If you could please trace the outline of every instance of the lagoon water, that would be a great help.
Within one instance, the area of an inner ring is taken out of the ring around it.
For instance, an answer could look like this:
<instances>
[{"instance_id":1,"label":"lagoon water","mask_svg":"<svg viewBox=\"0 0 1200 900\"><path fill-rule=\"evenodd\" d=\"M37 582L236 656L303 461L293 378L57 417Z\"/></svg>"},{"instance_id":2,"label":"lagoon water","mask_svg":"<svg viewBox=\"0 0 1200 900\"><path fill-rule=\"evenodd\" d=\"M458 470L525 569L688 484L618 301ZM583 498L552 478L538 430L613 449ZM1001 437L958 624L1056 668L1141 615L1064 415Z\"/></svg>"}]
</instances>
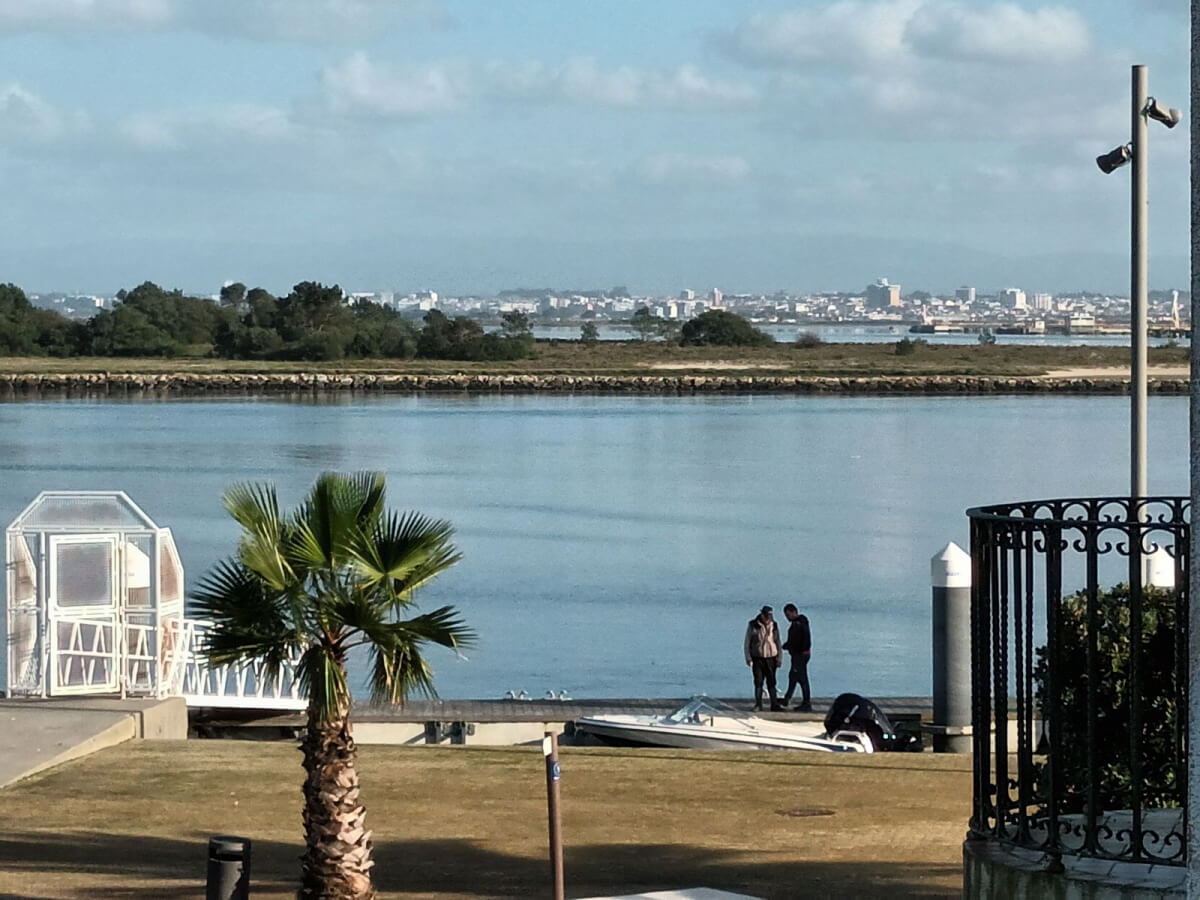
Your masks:
<instances>
[{"instance_id":1,"label":"lagoon water","mask_svg":"<svg viewBox=\"0 0 1200 900\"><path fill-rule=\"evenodd\" d=\"M421 606L457 603L482 638L464 661L437 647L432 654L441 695L448 697L499 697L509 688L536 696L564 688L576 697L750 694L740 645L746 622L762 603L797 602L813 622L814 650L810 673L817 696L850 690L880 696L930 693L929 558L949 540L967 545L966 507L1003 500L1122 493L1128 490L1128 398L1119 397L702 397L487 396L337 397L322 399L41 400L0 403L0 519L9 522L43 489L122 489L160 523L173 528L191 585L217 559L233 550L238 532L221 507L220 492L234 480L272 480L291 505L323 470L380 469L388 474L391 505L452 520L465 560L420 594ZM1162 397L1150 400L1150 491L1155 494L1187 491L1187 398Z\"/></svg>"}]
</instances>

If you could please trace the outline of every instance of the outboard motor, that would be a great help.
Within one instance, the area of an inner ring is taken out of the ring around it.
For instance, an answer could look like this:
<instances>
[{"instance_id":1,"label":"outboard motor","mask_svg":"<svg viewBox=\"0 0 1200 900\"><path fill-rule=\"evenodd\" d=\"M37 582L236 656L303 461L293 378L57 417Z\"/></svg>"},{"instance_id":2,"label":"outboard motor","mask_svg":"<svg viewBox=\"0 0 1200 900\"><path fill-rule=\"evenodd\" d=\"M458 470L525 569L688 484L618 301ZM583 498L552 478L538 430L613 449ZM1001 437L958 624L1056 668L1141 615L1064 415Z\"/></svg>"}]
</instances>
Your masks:
<instances>
[{"instance_id":1,"label":"outboard motor","mask_svg":"<svg viewBox=\"0 0 1200 900\"><path fill-rule=\"evenodd\" d=\"M907 749L913 739L912 735L899 734L882 710L870 700L853 693L842 693L831 706L824 721L826 732L831 735L839 731L857 731L866 735L876 751L897 751Z\"/></svg>"}]
</instances>

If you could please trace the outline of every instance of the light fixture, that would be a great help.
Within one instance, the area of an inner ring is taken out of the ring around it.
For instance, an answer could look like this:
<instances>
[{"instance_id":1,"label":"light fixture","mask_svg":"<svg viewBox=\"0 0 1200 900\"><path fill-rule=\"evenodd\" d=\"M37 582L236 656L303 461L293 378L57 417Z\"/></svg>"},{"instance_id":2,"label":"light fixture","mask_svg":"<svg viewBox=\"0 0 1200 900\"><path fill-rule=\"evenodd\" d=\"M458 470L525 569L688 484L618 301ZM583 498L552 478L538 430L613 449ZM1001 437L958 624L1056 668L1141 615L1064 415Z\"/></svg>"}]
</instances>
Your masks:
<instances>
[{"instance_id":1,"label":"light fixture","mask_svg":"<svg viewBox=\"0 0 1200 900\"><path fill-rule=\"evenodd\" d=\"M1169 128L1173 128L1181 120L1182 114L1179 109L1166 106L1151 96L1147 101L1144 112L1148 117L1160 122Z\"/></svg>"},{"instance_id":2,"label":"light fixture","mask_svg":"<svg viewBox=\"0 0 1200 900\"><path fill-rule=\"evenodd\" d=\"M1101 171L1105 174L1109 174L1130 162L1133 156L1132 147L1127 144L1118 147L1109 152L1097 157L1096 162Z\"/></svg>"}]
</instances>

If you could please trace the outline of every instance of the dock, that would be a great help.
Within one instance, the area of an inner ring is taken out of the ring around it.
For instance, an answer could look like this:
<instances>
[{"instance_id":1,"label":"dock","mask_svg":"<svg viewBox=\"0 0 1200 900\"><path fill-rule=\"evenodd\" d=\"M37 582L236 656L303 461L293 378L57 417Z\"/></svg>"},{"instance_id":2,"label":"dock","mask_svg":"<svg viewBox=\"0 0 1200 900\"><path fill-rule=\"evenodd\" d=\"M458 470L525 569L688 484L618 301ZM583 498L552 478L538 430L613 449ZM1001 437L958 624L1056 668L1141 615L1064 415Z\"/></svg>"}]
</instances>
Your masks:
<instances>
[{"instance_id":1,"label":"dock","mask_svg":"<svg viewBox=\"0 0 1200 900\"><path fill-rule=\"evenodd\" d=\"M546 731L557 731L568 745L575 740L573 723L578 718L596 715L665 715L683 706L691 698L582 698L578 699L483 700L476 699L417 700L395 707L380 707L365 703L355 704L351 716L355 740L361 744L442 744L491 746L539 743ZM297 738L306 724L302 713L265 714L221 709L191 709L191 736L269 740ZM893 722L928 722L933 714L931 697L871 698ZM762 711L756 715L779 721L822 721L834 698L813 698L811 713ZM746 698L720 700L740 712L751 713L753 703Z\"/></svg>"}]
</instances>

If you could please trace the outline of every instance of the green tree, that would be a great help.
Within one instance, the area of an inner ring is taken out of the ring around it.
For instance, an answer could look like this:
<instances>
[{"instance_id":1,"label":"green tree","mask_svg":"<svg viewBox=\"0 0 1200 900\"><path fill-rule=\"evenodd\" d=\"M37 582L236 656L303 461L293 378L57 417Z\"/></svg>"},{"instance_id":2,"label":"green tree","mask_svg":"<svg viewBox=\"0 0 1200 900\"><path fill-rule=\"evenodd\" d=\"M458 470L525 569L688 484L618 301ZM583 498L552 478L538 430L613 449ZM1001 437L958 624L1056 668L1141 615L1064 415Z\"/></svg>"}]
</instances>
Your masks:
<instances>
[{"instance_id":1,"label":"green tree","mask_svg":"<svg viewBox=\"0 0 1200 900\"><path fill-rule=\"evenodd\" d=\"M1129 585L1123 582L1110 590L1098 590L1094 606L1097 678L1089 690L1087 658L1089 623L1087 592L1082 591L1063 598L1059 608L1058 710L1062 739L1054 749L1055 771L1062 812L1084 812L1090 787L1094 788L1099 811L1129 808L1132 801L1132 770L1129 757L1130 695L1135 689L1142 701L1139 769L1141 802L1147 807L1180 806L1186 795L1186 758L1181 741L1186 734L1185 711L1180 705L1184 686L1178 682L1177 629L1181 625L1177 591L1147 586L1142 589L1138 682L1132 683L1132 622ZM1047 709L1049 669L1045 646L1038 648L1034 675L1038 708ZM1043 801L1048 800L1048 771L1039 765L1038 794ZM1089 695L1094 699L1093 731L1089 731ZM1089 786L1089 771L1095 771L1096 783Z\"/></svg>"},{"instance_id":2,"label":"green tree","mask_svg":"<svg viewBox=\"0 0 1200 900\"><path fill-rule=\"evenodd\" d=\"M343 301L343 293L338 285L326 286L319 283L306 281L296 284L288 296L279 300L277 305L275 326L285 342L300 344L318 334L336 334L335 340L344 336L348 342L352 329L352 313Z\"/></svg>"},{"instance_id":3,"label":"green tree","mask_svg":"<svg viewBox=\"0 0 1200 900\"><path fill-rule=\"evenodd\" d=\"M685 323L682 328L681 343L685 345L763 346L773 344L771 336L751 325L745 318L726 310L715 309L707 311Z\"/></svg>"},{"instance_id":4,"label":"green tree","mask_svg":"<svg viewBox=\"0 0 1200 900\"><path fill-rule=\"evenodd\" d=\"M245 323L252 326L275 329L278 310L278 299L261 287L255 287L248 292L246 299L248 321Z\"/></svg>"},{"instance_id":5,"label":"green tree","mask_svg":"<svg viewBox=\"0 0 1200 900\"><path fill-rule=\"evenodd\" d=\"M372 702L398 705L412 694L434 695L433 673L423 654L428 643L453 648L469 646L475 635L449 605L413 616L414 592L460 560L450 523L385 510L385 478L379 473L322 474L300 506L288 515L281 514L272 485L232 485L224 495L224 506L243 529L237 553L209 570L192 596L200 612L213 620L206 653L213 666L262 659L269 677L276 677L286 659L298 657L298 681L309 697L303 741L305 850L302 859L300 898L372 898L372 846L360 797L355 744L351 734L347 661L354 648L366 648Z\"/></svg>"},{"instance_id":6,"label":"green tree","mask_svg":"<svg viewBox=\"0 0 1200 900\"><path fill-rule=\"evenodd\" d=\"M532 334L529 317L524 311L514 310L503 313L501 317L502 323L502 330L505 335L516 337Z\"/></svg>"},{"instance_id":7,"label":"green tree","mask_svg":"<svg viewBox=\"0 0 1200 900\"><path fill-rule=\"evenodd\" d=\"M635 311L630 321L631 328L638 334L640 341L647 341L657 332L658 324L658 317L651 312L648 307L643 306Z\"/></svg>"},{"instance_id":8,"label":"green tree","mask_svg":"<svg viewBox=\"0 0 1200 900\"><path fill-rule=\"evenodd\" d=\"M656 323L656 334L666 342L676 342L680 339L682 332L682 323L675 319L671 319L659 317Z\"/></svg>"},{"instance_id":9,"label":"green tree","mask_svg":"<svg viewBox=\"0 0 1200 900\"><path fill-rule=\"evenodd\" d=\"M220 292L220 302L223 307L231 308L237 311L241 311L244 305L246 298L246 286L240 282L235 282L222 286Z\"/></svg>"},{"instance_id":10,"label":"green tree","mask_svg":"<svg viewBox=\"0 0 1200 900\"><path fill-rule=\"evenodd\" d=\"M593 321L588 321L581 324L580 335L580 342L585 345L590 346L596 344L599 339L599 331L597 326Z\"/></svg>"}]
</instances>

